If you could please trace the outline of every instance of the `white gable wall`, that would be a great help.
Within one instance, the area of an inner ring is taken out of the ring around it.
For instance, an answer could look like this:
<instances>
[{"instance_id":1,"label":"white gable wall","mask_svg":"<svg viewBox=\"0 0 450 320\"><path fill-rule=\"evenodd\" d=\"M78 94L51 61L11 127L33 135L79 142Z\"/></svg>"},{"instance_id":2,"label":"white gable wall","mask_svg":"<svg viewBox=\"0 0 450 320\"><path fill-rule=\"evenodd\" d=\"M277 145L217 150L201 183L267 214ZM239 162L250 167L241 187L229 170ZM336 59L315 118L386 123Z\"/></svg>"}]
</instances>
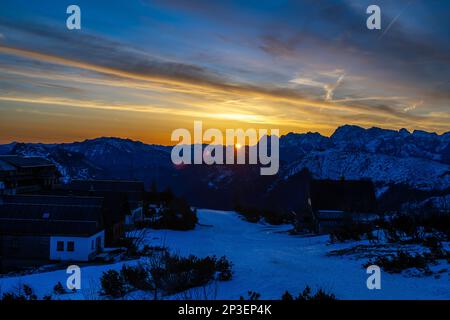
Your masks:
<instances>
[{"instance_id":1,"label":"white gable wall","mask_svg":"<svg viewBox=\"0 0 450 320\"><path fill-rule=\"evenodd\" d=\"M77 237L55 236L50 237L50 260L67 261L88 261L91 255L96 252L96 240L99 236L101 239L101 251L104 247L104 240L105 238L104 231L100 231L100 232L92 236L88 237ZM64 242L64 251L57 251L57 245L59 241ZM74 244L74 251L68 251L68 242L73 240Z\"/></svg>"}]
</instances>

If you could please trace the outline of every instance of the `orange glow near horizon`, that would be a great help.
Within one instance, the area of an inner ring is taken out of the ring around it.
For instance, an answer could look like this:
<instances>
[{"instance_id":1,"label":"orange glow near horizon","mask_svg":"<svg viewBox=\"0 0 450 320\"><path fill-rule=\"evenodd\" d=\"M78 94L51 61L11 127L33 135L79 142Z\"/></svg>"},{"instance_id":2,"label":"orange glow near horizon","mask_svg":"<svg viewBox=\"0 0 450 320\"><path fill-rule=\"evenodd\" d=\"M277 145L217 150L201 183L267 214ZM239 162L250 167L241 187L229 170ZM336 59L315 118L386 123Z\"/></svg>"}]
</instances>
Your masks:
<instances>
[{"instance_id":1,"label":"orange glow near horizon","mask_svg":"<svg viewBox=\"0 0 450 320\"><path fill-rule=\"evenodd\" d=\"M202 121L208 128L217 128L223 132L227 129L278 129L281 135L292 132L297 133L316 132L329 137L336 128L344 124L391 129L425 130L440 134L450 130L450 115L443 107L448 105L448 97L437 94L418 94L409 84L376 79L346 71L333 65L316 65L309 73L301 74L294 70L288 72L282 80L264 81L230 76L221 78L214 73L200 72L208 68L193 68L190 64L185 68L193 74L172 72L172 64L167 72L151 68L141 70L114 60L114 56L109 57L113 63L100 63L86 55L76 59L66 52L55 52L33 48L20 48L0 43L0 59L12 59L13 64L0 63L1 82L6 82L6 86L0 87L0 143L23 142L62 143L102 137L116 137L163 145L174 145L170 139L172 131L179 128L191 129L194 121ZM254 74L263 75L259 65ZM142 57L143 61L148 63L150 56ZM235 149L241 149L242 145L236 144ZM327 79L318 81L319 76Z\"/></svg>"}]
</instances>

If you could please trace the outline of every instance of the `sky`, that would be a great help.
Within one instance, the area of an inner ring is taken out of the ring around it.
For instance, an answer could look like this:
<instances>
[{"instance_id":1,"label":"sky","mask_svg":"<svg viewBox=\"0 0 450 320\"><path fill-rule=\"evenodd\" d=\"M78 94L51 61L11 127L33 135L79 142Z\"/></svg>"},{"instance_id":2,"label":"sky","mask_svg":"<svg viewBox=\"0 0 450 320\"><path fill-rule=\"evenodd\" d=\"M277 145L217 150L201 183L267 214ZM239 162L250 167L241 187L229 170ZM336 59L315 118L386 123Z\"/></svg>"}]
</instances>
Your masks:
<instances>
[{"instance_id":1,"label":"sky","mask_svg":"<svg viewBox=\"0 0 450 320\"><path fill-rule=\"evenodd\" d=\"M337 127L346 124L394 129L423 130L443 133L450 130L450 1L428 0L381 1L351 0L319 1L309 0L287 1L276 0L218 1L205 0L49 1L2 0L0 4L0 144L14 141L33 142L69 142L104 136L113 136L160 144L174 144L170 139L172 131L178 128L192 129L194 120L202 120L205 128L254 128L279 129L281 134L292 132L319 132L324 135L331 135ZM375 3L381 8L381 30L369 30L366 26L366 8ZM66 28L67 6L77 4L81 10L81 30L70 30Z\"/></svg>"}]
</instances>

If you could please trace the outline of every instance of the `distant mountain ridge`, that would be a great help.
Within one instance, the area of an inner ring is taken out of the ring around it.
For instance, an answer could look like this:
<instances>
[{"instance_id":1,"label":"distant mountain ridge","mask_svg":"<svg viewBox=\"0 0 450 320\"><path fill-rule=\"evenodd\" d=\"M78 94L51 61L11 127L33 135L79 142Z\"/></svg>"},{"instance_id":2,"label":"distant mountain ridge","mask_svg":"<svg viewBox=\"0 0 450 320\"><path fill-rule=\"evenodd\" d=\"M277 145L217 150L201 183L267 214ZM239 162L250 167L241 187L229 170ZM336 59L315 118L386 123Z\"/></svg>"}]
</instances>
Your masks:
<instances>
[{"instance_id":1,"label":"distant mountain ridge","mask_svg":"<svg viewBox=\"0 0 450 320\"><path fill-rule=\"evenodd\" d=\"M297 134L291 133L282 137L290 146L309 146L310 150L320 151L332 148L339 151L358 152L365 152L377 154L382 154L404 158L411 157L422 158L450 164L450 131L440 135L423 131L416 130L411 133L404 128L398 131L394 130L383 129L375 127L367 129L352 125L345 125L338 128L329 138L316 133Z\"/></svg>"},{"instance_id":2,"label":"distant mountain ridge","mask_svg":"<svg viewBox=\"0 0 450 320\"><path fill-rule=\"evenodd\" d=\"M370 179L376 182L393 183L404 183L419 189L447 189L450 185L450 132L440 135L417 130L410 134L405 128L398 131L376 128L364 129L360 127L347 125L338 128L332 136L328 138L316 134L296 135L289 137L289 148L299 150L305 145L304 141L308 141L309 150L299 155L287 165L287 176L307 167L316 177L336 179L343 177L350 179ZM300 147L296 147L295 140L299 141ZM309 136L309 140L304 136Z\"/></svg>"},{"instance_id":3,"label":"distant mountain ridge","mask_svg":"<svg viewBox=\"0 0 450 320\"><path fill-rule=\"evenodd\" d=\"M382 199L384 193L396 187L404 193L416 189L419 195L417 199L405 198L409 201L415 200L424 202L428 197L440 197L450 193L450 131L441 135L417 130L412 132L402 129L398 131L378 128L365 129L357 126L346 125L339 127L329 138L317 133L290 133L280 137L280 170L278 175L273 177L260 177L257 170L249 166L187 166L183 168L175 167L170 160L171 147L147 144L127 139L103 137L80 142L56 144L26 143L12 143L0 146L0 154L13 154L42 156L55 163L62 175L64 180L94 178L142 180L148 185L155 181L160 188L170 187L196 204L228 208L239 196L238 191L245 185L246 189L261 193L275 192L278 186L299 174L304 168L308 168L314 178L349 179L370 179L376 184L378 196Z\"/></svg>"}]
</instances>

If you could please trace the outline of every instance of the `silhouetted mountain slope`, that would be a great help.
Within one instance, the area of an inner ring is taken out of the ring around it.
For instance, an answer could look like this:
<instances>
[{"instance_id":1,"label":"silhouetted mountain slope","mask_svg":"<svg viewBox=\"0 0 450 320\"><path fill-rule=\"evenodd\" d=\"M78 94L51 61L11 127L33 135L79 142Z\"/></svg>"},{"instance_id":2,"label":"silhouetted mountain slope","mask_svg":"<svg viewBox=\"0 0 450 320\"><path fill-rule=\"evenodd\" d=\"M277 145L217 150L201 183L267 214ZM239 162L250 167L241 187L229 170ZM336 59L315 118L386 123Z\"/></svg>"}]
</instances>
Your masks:
<instances>
[{"instance_id":1,"label":"silhouetted mountain slope","mask_svg":"<svg viewBox=\"0 0 450 320\"><path fill-rule=\"evenodd\" d=\"M34 144L13 143L6 145L0 145L0 154L38 155L46 158L55 163L66 181L75 178L89 178L143 180L149 186L154 180L160 189L171 187L175 192L188 198L193 204L206 207L232 209L236 204L253 203L274 203L278 201L287 204L290 198L295 198L299 191L292 181L298 178L298 174L306 167L314 178L347 179L371 179L375 183L379 200L386 204L385 208L397 208L404 202L423 201L433 196L445 197L450 189L450 132L440 135L417 130L411 133L404 129L398 131L375 128L366 129L355 126L345 125L337 129L331 137L326 137L316 133L297 134L290 133L280 138L280 170L277 176L259 176L259 167L250 165L216 166L199 165L193 166L173 166L170 157L171 147L145 144L141 142L116 138L100 138L79 142L59 144Z\"/></svg>"}]
</instances>

